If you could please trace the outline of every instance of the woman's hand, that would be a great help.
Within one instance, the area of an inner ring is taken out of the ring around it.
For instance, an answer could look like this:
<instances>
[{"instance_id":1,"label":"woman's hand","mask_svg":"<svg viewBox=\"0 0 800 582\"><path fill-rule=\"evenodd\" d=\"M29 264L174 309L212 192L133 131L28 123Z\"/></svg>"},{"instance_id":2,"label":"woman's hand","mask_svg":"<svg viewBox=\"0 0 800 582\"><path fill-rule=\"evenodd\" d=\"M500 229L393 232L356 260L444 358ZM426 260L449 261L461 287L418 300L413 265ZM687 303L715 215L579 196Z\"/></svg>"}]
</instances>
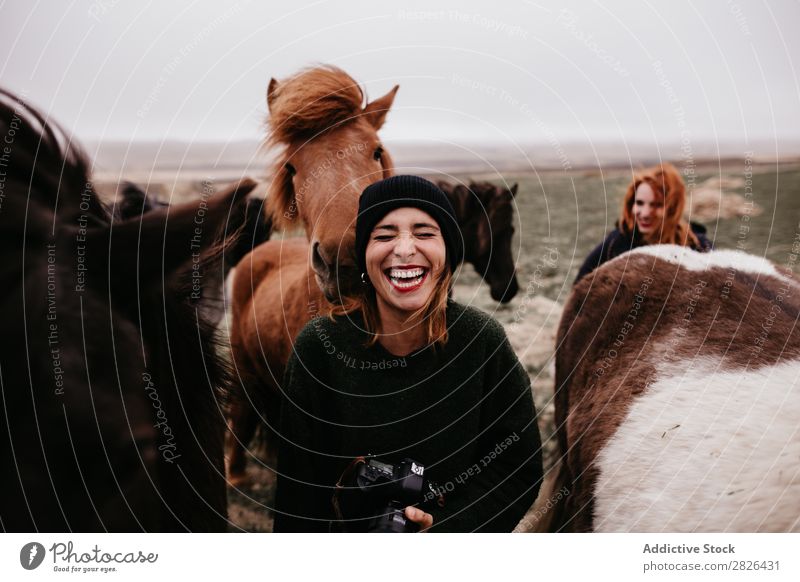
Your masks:
<instances>
[{"instance_id":1,"label":"woman's hand","mask_svg":"<svg viewBox=\"0 0 800 582\"><path fill-rule=\"evenodd\" d=\"M420 509L412 506L407 506L405 509L405 516L413 522L419 524L420 528L420 532L424 532L433 525L433 518L431 514L427 513Z\"/></svg>"}]
</instances>

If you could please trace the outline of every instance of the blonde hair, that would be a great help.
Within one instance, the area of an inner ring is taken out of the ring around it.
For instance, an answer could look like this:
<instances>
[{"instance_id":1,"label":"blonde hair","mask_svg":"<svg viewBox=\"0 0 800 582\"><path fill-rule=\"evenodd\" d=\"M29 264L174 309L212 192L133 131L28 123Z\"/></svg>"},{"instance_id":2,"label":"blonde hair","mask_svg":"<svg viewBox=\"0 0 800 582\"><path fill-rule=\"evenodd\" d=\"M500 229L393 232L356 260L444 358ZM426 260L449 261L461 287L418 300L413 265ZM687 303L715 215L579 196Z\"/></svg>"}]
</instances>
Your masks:
<instances>
[{"instance_id":1,"label":"blonde hair","mask_svg":"<svg viewBox=\"0 0 800 582\"><path fill-rule=\"evenodd\" d=\"M633 208L637 189L643 183L647 183L653 191L656 198L663 203L663 221L659 232L654 234L656 238L645 237L650 244L674 244L699 248L700 242L683 216L685 205L685 186L680 174L674 166L667 162L644 171L635 177L629 186L623 199L622 214L619 224L619 229L623 234L630 235L634 233L635 219Z\"/></svg>"}]
</instances>

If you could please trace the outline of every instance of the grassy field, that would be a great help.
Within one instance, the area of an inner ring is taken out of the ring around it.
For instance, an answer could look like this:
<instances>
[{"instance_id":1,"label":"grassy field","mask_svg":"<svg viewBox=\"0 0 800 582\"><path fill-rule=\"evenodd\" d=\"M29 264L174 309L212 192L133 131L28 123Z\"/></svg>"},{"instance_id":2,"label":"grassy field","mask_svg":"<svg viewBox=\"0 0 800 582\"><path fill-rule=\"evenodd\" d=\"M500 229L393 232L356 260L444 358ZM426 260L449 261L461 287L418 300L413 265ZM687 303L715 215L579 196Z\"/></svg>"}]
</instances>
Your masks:
<instances>
[{"instance_id":1,"label":"grassy field","mask_svg":"<svg viewBox=\"0 0 800 582\"><path fill-rule=\"evenodd\" d=\"M555 444L550 438L553 433L553 350L556 327L576 273L588 253L613 226L618 215L621 198L630 179L629 170L530 173L483 177L495 182L519 183L517 224L514 245L520 290L513 301L501 306L491 299L487 288L470 266L460 268L455 287L455 298L490 313L505 326L512 345L531 378L542 437L545 443L544 460L548 468L556 458ZM717 248L742 248L753 254L765 256L778 264L786 264L791 243L800 232L800 165L757 165L749 167L743 163L730 162L723 166L699 168L691 191L690 218L704 224ZM251 487L229 491L231 530L271 531L272 519L268 508L273 504L275 477L270 468L273 461L256 452L260 462L250 462ZM179 198L190 196L200 182L178 180L176 189ZM718 211L699 205L700 198L727 200ZM743 201L753 200L755 210L743 219ZM168 193L172 186L151 183L152 187ZM461 175L463 181L478 177Z\"/></svg>"},{"instance_id":2,"label":"grassy field","mask_svg":"<svg viewBox=\"0 0 800 582\"><path fill-rule=\"evenodd\" d=\"M556 249L559 258L557 268L552 271L542 294L548 298L563 303L569 292L573 279L585 257L613 226L618 216L622 195L630 180L630 171L597 172L545 173L538 176L528 174L503 176L509 184L520 183L520 193L517 198L519 213L515 245L521 288L525 287L524 280L536 272L547 249ZM698 170L694 188L688 191L705 195L714 190L721 191L723 197L751 195L757 209L748 222L738 216L718 217L707 211L689 212L690 219L704 224L717 248L737 248L741 227L749 227L743 241L746 252L764 256L779 264L786 263L791 244L800 227L800 166L795 165L776 171L775 166L752 166L752 192L747 191L745 168L743 164L723 166L721 170Z\"/></svg>"}]
</instances>

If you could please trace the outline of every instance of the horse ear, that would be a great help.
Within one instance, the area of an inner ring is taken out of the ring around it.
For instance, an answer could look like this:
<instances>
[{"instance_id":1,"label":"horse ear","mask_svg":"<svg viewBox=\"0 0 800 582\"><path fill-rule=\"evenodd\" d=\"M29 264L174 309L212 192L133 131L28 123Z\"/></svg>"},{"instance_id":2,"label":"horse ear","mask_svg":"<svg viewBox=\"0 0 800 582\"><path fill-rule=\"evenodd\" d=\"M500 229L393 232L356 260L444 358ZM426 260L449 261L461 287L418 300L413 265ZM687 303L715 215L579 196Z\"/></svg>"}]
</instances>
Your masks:
<instances>
[{"instance_id":1,"label":"horse ear","mask_svg":"<svg viewBox=\"0 0 800 582\"><path fill-rule=\"evenodd\" d=\"M268 86L267 93L267 101L268 109L272 110L271 109L278 87L278 82L275 78L271 78Z\"/></svg>"},{"instance_id":2,"label":"horse ear","mask_svg":"<svg viewBox=\"0 0 800 582\"><path fill-rule=\"evenodd\" d=\"M514 197L515 197L518 192L518 183L514 183L511 187L510 190L511 196Z\"/></svg>"},{"instance_id":3,"label":"horse ear","mask_svg":"<svg viewBox=\"0 0 800 582\"><path fill-rule=\"evenodd\" d=\"M225 250L224 259L227 266L233 267L247 254L257 246L270 238L272 225L271 218L265 214L265 200L253 197L248 199L246 204L239 205L237 212L231 214L231 218L226 227L227 232L232 233L241 230L241 234L229 250Z\"/></svg>"},{"instance_id":4,"label":"horse ear","mask_svg":"<svg viewBox=\"0 0 800 582\"><path fill-rule=\"evenodd\" d=\"M467 211L472 214L481 213L485 213L491 204L496 188L485 182L470 182L469 187L463 186L465 190L465 196L467 207Z\"/></svg>"},{"instance_id":5,"label":"horse ear","mask_svg":"<svg viewBox=\"0 0 800 582\"><path fill-rule=\"evenodd\" d=\"M453 202L453 185L445 180L440 180L435 183L439 188L441 190L447 195L451 203Z\"/></svg>"},{"instance_id":6,"label":"horse ear","mask_svg":"<svg viewBox=\"0 0 800 582\"><path fill-rule=\"evenodd\" d=\"M90 245L110 249L107 260L113 271L112 279L119 290L136 292L140 285L171 274L194 256L200 257L215 249L226 221L236 205L244 201L246 196L257 184L253 180L243 179L219 193L186 203L152 211L90 235Z\"/></svg>"},{"instance_id":7,"label":"horse ear","mask_svg":"<svg viewBox=\"0 0 800 582\"><path fill-rule=\"evenodd\" d=\"M456 184L453 189L451 201L456 212L459 222L464 222L474 215L473 207L477 204L476 197L471 188L461 184Z\"/></svg>"},{"instance_id":8,"label":"horse ear","mask_svg":"<svg viewBox=\"0 0 800 582\"><path fill-rule=\"evenodd\" d=\"M385 95L367 104L363 111L364 116L374 128L376 131L380 129L384 123L387 114L392 105L400 85L397 85Z\"/></svg>"},{"instance_id":9,"label":"horse ear","mask_svg":"<svg viewBox=\"0 0 800 582\"><path fill-rule=\"evenodd\" d=\"M439 188L447 197L453 208L456 213L457 218L460 218L460 213L459 202L455 194L453 185L451 183L441 180L440 180L435 183Z\"/></svg>"},{"instance_id":10,"label":"horse ear","mask_svg":"<svg viewBox=\"0 0 800 582\"><path fill-rule=\"evenodd\" d=\"M120 219L125 220L138 216L153 208L152 200L148 201L146 192L131 182L124 182L121 194L121 198L118 204L118 213Z\"/></svg>"}]
</instances>

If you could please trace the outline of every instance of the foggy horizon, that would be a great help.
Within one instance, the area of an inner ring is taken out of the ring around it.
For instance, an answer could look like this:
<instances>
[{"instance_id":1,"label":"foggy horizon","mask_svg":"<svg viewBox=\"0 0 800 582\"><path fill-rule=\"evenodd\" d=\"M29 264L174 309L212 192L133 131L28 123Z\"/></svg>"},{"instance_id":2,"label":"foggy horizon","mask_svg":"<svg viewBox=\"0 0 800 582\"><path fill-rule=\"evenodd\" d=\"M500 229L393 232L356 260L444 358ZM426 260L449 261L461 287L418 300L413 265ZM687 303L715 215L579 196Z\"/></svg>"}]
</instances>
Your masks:
<instances>
[{"instance_id":1,"label":"foggy horizon","mask_svg":"<svg viewBox=\"0 0 800 582\"><path fill-rule=\"evenodd\" d=\"M754 143L773 144L778 156L796 154L800 124L800 88L793 61L800 52L800 39L786 27L800 20L800 4L789 2L754 5L708 2L657 4L505 3L490 7L474 2L446 2L434 9L419 1L398 8L362 3L341 6L322 1L266 6L243 0L220 8L206 0L186 5L147 6L102 0L66 6L51 0L31 6L23 3L4 4L0 46L7 58L0 65L1 84L36 104L85 142L221 142L262 140L267 112L264 96L270 77L281 79L316 63L331 63L347 71L373 99L401 85L381 136L388 142L485 144L489 146L560 143L664 143L723 144L743 151Z\"/></svg>"}]
</instances>

